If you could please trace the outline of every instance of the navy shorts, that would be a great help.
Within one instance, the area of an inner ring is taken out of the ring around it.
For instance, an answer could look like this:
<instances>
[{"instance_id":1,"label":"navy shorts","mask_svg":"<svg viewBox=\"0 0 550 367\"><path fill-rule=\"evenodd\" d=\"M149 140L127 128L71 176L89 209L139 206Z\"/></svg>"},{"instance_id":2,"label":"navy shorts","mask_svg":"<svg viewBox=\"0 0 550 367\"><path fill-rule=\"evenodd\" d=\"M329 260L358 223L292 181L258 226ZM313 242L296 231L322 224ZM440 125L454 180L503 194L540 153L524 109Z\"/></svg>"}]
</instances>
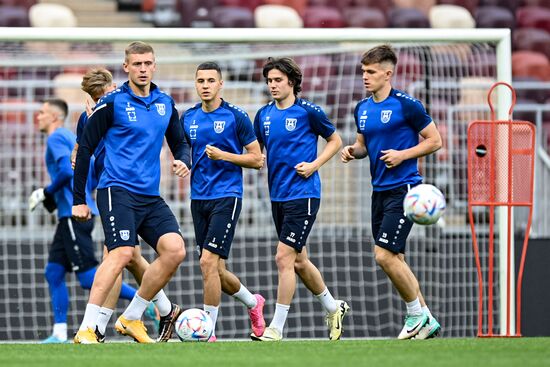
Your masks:
<instances>
[{"instance_id":1,"label":"navy shorts","mask_svg":"<svg viewBox=\"0 0 550 367\"><path fill-rule=\"evenodd\" d=\"M393 189L384 191L374 191L372 195L371 216L372 232L376 245L384 248L394 253L405 253L406 241L412 227L413 223L404 215L403 202L408 190L415 185L404 185Z\"/></svg>"},{"instance_id":2,"label":"navy shorts","mask_svg":"<svg viewBox=\"0 0 550 367\"><path fill-rule=\"evenodd\" d=\"M79 222L69 217L59 219L53 241L50 248L48 262L53 263L60 264L65 267L66 271L82 272L88 270L97 266L98 262L95 257L95 245L92 239L92 233L94 225L94 218L84 222Z\"/></svg>"},{"instance_id":3,"label":"navy shorts","mask_svg":"<svg viewBox=\"0 0 550 367\"><path fill-rule=\"evenodd\" d=\"M120 187L112 187L97 190L97 203L101 218L105 236L105 243L109 251L122 246L139 246L138 235L155 250L159 239L163 235L169 233L178 233L181 237L181 232L177 220L168 206L160 196L147 196L134 193Z\"/></svg>"},{"instance_id":4,"label":"navy shorts","mask_svg":"<svg viewBox=\"0 0 550 367\"><path fill-rule=\"evenodd\" d=\"M191 200L191 211L194 225L197 248L200 258L203 248L218 255L223 259L227 259L229 254L235 231L236 226L242 207L242 199L234 197L223 198L208 200Z\"/></svg>"},{"instance_id":5,"label":"navy shorts","mask_svg":"<svg viewBox=\"0 0 550 367\"><path fill-rule=\"evenodd\" d=\"M302 199L298 199L282 202L272 202L272 213L279 241L289 246L293 247L296 251L300 253L305 245L308 237L316 218L320 205L320 199L316 198L306 198Z\"/></svg>"}]
</instances>

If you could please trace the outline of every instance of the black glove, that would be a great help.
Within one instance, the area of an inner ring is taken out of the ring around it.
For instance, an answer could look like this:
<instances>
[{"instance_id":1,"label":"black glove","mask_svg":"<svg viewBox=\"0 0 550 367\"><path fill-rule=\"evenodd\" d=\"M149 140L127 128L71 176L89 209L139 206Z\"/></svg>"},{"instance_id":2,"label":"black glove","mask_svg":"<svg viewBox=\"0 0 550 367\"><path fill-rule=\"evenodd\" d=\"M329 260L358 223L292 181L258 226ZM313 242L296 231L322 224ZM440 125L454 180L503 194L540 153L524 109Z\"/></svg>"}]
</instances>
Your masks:
<instances>
[{"instance_id":1,"label":"black glove","mask_svg":"<svg viewBox=\"0 0 550 367\"><path fill-rule=\"evenodd\" d=\"M49 213L53 213L57 208L57 206L53 195L44 190L44 194L45 198L43 201L43 205Z\"/></svg>"}]
</instances>

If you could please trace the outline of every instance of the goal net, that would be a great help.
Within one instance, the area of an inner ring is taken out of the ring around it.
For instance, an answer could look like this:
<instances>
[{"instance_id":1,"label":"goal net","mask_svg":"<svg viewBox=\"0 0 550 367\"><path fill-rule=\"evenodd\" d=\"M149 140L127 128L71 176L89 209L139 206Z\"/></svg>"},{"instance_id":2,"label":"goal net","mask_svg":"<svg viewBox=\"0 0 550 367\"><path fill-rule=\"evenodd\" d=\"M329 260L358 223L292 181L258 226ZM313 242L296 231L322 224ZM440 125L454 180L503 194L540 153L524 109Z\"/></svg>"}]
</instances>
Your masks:
<instances>
[{"instance_id":1,"label":"goal net","mask_svg":"<svg viewBox=\"0 0 550 367\"><path fill-rule=\"evenodd\" d=\"M43 274L57 218L40 207L30 214L26 200L33 189L49 183L44 162L45 137L38 132L34 120L42 98L62 97L69 103L70 113L65 125L72 130L85 104L85 96L79 89L83 73L92 66L104 66L111 70L119 86L127 79L122 67L125 46L132 40L150 41L156 52L157 72L153 81L175 99L180 114L199 100L194 89L194 70L201 61L217 61L222 67L225 81L223 98L245 109L252 117L270 99L260 71L267 56L291 56L298 62L304 73L302 97L320 105L334 123L346 144L353 143L356 133L353 116L354 105L366 95L361 79L360 58L362 53L376 44L391 42L397 50L399 60L393 83L394 87L422 100L444 138L444 149L419 162L425 182L437 185L447 197L447 210L443 221L433 226L414 226L407 247L407 260L419 280L430 309L442 324L444 336L474 336L477 330L477 281L469 226L467 222L466 129L469 121L488 118L485 97L486 90L497 79L509 81L509 65L496 60L506 60L508 33L492 30L458 31L426 30L329 30L194 29L80 29L23 29L18 33L12 29L0 29L0 174L2 185L0 192L0 340L37 340L50 335L53 320L47 284ZM351 311L344 323L345 337L395 337L402 325L406 307L374 261L370 219L370 179L368 159L344 165L335 157L320 169L323 186L321 210L308 241L309 256L320 270L332 295L351 304ZM277 240L271 215L265 170L245 170L243 209L227 265L251 291L266 296L265 318L270 323L276 303L277 270L274 258ZM202 283L189 206L189 182L170 175L170 156L166 148L162 155L163 166L162 193L179 220L186 243L188 256L165 289L169 298L184 308L202 307ZM299 281L285 329L287 338L327 338L322 307ZM250 332L246 308L225 294L222 299L217 328L218 338L247 338ZM77 330L89 293L80 289L74 275L67 274L70 295L69 330ZM98 220L94 234L99 259L103 234ZM143 243L144 256L152 260L155 254ZM126 307L125 301L119 301L116 316ZM126 272L125 281L136 284ZM482 223L485 212L478 212L478 218Z\"/></svg>"}]
</instances>

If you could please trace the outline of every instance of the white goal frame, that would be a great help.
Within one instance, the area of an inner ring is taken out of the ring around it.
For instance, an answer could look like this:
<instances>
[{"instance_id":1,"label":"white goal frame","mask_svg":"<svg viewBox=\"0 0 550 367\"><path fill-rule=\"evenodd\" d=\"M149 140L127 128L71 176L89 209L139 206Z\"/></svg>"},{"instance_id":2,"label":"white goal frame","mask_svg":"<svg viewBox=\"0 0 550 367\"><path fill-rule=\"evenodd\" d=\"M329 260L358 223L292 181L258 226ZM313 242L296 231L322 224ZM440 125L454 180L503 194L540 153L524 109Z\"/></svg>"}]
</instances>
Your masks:
<instances>
[{"instance_id":1,"label":"white goal frame","mask_svg":"<svg viewBox=\"0 0 550 367\"><path fill-rule=\"evenodd\" d=\"M0 27L0 42L5 41L102 41L127 42L137 40L149 42L161 41L166 43L175 42L212 42L227 43L268 42L306 42L310 43L333 42L350 42L350 45L360 43L364 50L367 43L394 42L416 42L428 44L434 42L492 42L496 44L497 70L497 80L508 83L512 82L511 61L511 31L507 29L362 29L354 28L332 29L291 29L285 28L269 29L265 28L235 29L207 28L38 28L10 28ZM500 294L500 311L502 315L506 313L506 298L514 300L515 283L512 276L511 294L506 294L506 256L500 256L499 268ZM507 219L506 210L500 209L498 217L498 225L500 253L506 255L507 233L506 227ZM511 93L498 93L497 108L497 118L504 121L508 118L507 112L511 102ZM499 329L503 332L507 329L507 321L511 323L510 328L514 334L515 316L510 320L502 316ZM511 262L514 270L513 255ZM513 308L511 314L516 315ZM514 251L512 242L512 255Z\"/></svg>"}]
</instances>

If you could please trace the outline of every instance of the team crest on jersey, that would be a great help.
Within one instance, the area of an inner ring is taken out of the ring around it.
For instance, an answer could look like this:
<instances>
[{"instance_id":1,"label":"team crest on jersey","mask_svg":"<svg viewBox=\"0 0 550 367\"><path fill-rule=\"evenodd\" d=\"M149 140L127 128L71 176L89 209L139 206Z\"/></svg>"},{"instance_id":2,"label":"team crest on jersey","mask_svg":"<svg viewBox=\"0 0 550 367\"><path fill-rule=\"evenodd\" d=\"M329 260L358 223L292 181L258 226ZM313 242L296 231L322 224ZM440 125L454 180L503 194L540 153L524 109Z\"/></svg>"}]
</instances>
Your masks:
<instances>
[{"instance_id":1,"label":"team crest on jersey","mask_svg":"<svg viewBox=\"0 0 550 367\"><path fill-rule=\"evenodd\" d=\"M295 130L297 123L297 119L295 118L286 118L285 125L287 131L291 131Z\"/></svg>"},{"instance_id":2,"label":"team crest on jersey","mask_svg":"<svg viewBox=\"0 0 550 367\"><path fill-rule=\"evenodd\" d=\"M382 123L388 123L390 120L392 112L391 110L382 110L381 113L381 119Z\"/></svg>"},{"instance_id":3,"label":"team crest on jersey","mask_svg":"<svg viewBox=\"0 0 550 367\"><path fill-rule=\"evenodd\" d=\"M128 230L120 230L119 232L121 239L125 241L129 240L130 231Z\"/></svg>"},{"instance_id":4,"label":"team crest on jersey","mask_svg":"<svg viewBox=\"0 0 550 367\"><path fill-rule=\"evenodd\" d=\"M164 116L166 113L166 105L163 103L155 103L156 108L158 113L160 116Z\"/></svg>"},{"instance_id":5,"label":"team crest on jersey","mask_svg":"<svg viewBox=\"0 0 550 367\"><path fill-rule=\"evenodd\" d=\"M225 127L225 121L214 121L214 128L215 132L219 134L223 132Z\"/></svg>"}]
</instances>

